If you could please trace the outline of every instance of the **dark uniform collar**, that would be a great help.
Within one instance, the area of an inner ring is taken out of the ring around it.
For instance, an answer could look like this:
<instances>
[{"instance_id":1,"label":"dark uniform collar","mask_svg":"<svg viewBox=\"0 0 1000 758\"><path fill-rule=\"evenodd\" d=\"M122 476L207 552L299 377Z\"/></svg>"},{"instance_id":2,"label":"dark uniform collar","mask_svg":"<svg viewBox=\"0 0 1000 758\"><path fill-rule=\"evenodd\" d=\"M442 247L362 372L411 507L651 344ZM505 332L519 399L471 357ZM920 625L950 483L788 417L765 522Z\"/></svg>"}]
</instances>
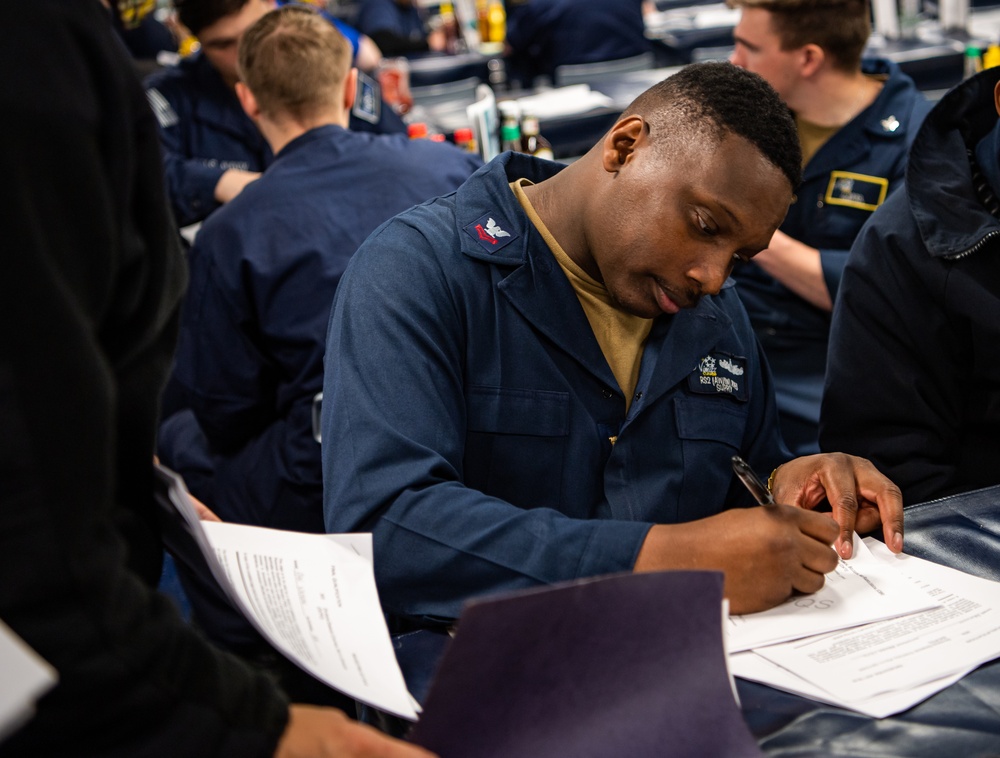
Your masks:
<instances>
[{"instance_id":1,"label":"dark uniform collar","mask_svg":"<svg viewBox=\"0 0 1000 758\"><path fill-rule=\"evenodd\" d=\"M303 149L310 144L322 140L331 138L335 135L343 133L347 133L348 130L337 124L327 124L310 129L287 143L281 150L276 157L276 159L292 154L299 150Z\"/></svg>"}]
</instances>

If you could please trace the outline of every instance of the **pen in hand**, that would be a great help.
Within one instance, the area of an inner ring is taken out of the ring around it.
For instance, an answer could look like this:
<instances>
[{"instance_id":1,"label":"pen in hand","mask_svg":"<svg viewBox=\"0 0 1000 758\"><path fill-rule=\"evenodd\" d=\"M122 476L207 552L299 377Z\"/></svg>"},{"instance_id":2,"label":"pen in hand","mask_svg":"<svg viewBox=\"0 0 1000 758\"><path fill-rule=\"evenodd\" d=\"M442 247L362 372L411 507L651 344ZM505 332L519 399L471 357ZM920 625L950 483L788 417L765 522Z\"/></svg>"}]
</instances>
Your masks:
<instances>
[{"instance_id":1,"label":"pen in hand","mask_svg":"<svg viewBox=\"0 0 1000 758\"><path fill-rule=\"evenodd\" d=\"M776 504L772 494L746 462L739 455L734 455L731 460L733 471L750 492L753 496L759 505L763 505Z\"/></svg>"}]
</instances>

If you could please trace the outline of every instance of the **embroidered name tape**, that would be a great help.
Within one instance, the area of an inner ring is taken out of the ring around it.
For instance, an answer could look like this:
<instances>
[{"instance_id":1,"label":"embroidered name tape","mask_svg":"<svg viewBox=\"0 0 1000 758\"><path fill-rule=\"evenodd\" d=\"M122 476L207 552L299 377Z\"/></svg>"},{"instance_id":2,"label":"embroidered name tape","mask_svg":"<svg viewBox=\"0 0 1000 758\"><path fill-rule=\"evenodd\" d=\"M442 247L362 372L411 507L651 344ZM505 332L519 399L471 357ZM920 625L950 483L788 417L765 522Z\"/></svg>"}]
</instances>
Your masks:
<instances>
[{"instance_id":1,"label":"embroidered name tape","mask_svg":"<svg viewBox=\"0 0 1000 758\"><path fill-rule=\"evenodd\" d=\"M511 231L511 226L498 213L489 213L481 217L471 224L465 227L465 231L471 235L484 249L490 252L496 252L517 238L516 234Z\"/></svg>"},{"instance_id":2,"label":"embroidered name tape","mask_svg":"<svg viewBox=\"0 0 1000 758\"><path fill-rule=\"evenodd\" d=\"M720 395L727 395L744 402L748 399L746 376L746 359L726 353L718 352L703 357L688 379L689 389L697 394Z\"/></svg>"},{"instance_id":3,"label":"embroidered name tape","mask_svg":"<svg viewBox=\"0 0 1000 758\"><path fill-rule=\"evenodd\" d=\"M825 198L827 204L851 207L870 211L874 211L881 205L885 198L888 190L888 179L884 178L842 171L832 171Z\"/></svg>"}]
</instances>

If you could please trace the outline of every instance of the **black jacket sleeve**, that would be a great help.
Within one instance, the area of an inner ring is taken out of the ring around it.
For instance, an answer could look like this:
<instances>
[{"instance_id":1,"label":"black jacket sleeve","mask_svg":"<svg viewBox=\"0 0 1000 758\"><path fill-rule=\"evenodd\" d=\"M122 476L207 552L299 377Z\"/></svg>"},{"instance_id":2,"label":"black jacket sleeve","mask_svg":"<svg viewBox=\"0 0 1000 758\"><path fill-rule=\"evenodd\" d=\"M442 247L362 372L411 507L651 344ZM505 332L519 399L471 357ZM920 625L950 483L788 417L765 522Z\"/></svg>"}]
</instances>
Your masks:
<instances>
[{"instance_id":1,"label":"black jacket sleeve","mask_svg":"<svg viewBox=\"0 0 1000 758\"><path fill-rule=\"evenodd\" d=\"M287 701L271 681L209 646L179 618L170 602L154 591L163 553L154 515L152 461L158 397L170 364L185 269L165 199L156 128L130 64L98 2L35 1L0 5L0 25L6 32L0 63L7 76L0 91L0 172L9 190L0 212L6 241L0 288L0 617L57 670L60 683L40 701L36 717L0 747L2 755L270 755L287 721Z\"/></svg>"}]
</instances>

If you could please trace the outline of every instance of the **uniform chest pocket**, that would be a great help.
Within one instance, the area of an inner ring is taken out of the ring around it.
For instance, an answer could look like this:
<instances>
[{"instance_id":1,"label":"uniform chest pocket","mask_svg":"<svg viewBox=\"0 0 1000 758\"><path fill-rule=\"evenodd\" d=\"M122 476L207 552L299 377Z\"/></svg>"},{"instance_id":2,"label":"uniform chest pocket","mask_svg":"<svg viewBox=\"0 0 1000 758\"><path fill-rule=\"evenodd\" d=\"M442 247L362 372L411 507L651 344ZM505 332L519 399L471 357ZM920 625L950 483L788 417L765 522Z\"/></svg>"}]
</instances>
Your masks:
<instances>
[{"instance_id":1,"label":"uniform chest pocket","mask_svg":"<svg viewBox=\"0 0 1000 758\"><path fill-rule=\"evenodd\" d=\"M566 449L570 425L570 395L565 392L525 389L472 386L466 393L467 429L464 463L464 477L466 485L524 508L539 507L559 508Z\"/></svg>"},{"instance_id":2,"label":"uniform chest pocket","mask_svg":"<svg viewBox=\"0 0 1000 758\"><path fill-rule=\"evenodd\" d=\"M681 396L675 398L676 426L683 456L681 493L678 505L678 521L687 521L711 515L721 510L732 478L731 457L741 450L747 421L746 405L722 396L709 398Z\"/></svg>"}]
</instances>

